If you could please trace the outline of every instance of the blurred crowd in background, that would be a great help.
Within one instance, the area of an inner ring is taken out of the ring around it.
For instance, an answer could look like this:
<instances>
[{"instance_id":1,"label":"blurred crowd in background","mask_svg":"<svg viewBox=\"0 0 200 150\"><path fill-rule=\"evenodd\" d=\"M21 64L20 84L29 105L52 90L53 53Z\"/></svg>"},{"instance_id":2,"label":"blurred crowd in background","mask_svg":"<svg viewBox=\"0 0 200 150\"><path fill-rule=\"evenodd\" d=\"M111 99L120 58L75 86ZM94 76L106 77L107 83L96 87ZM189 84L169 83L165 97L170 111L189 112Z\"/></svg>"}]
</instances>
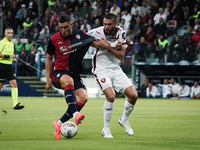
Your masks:
<instances>
[{"instance_id":1,"label":"blurred crowd in background","mask_svg":"<svg viewBox=\"0 0 200 150\"><path fill-rule=\"evenodd\" d=\"M28 65L37 66L38 54L45 54L49 37L59 31L58 20L60 15L65 14L70 15L74 23L74 28L80 29L86 32L92 29L103 25L103 18L108 13L114 13L117 17L118 26L122 27L126 32L127 43L126 56L130 56L135 55L136 62L178 62L182 61L193 62L200 60L200 25L199 21L200 15L199 4L197 0L105 0L107 1L99 0L46 0L43 4L44 11L42 13L38 11L39 5L37 0L0 0L0 8L2 8L1 17L3 17L3 28L12 27L15 32L15 54L18 54L20 59L28 63L27 64L18 62L19 75L33 75L34 70L29 67L29 72L25 71ZM88 53L93 54L95 50L91 49ZM2 34L0 38L4 38Z\"/></svg>"}]
</instances>

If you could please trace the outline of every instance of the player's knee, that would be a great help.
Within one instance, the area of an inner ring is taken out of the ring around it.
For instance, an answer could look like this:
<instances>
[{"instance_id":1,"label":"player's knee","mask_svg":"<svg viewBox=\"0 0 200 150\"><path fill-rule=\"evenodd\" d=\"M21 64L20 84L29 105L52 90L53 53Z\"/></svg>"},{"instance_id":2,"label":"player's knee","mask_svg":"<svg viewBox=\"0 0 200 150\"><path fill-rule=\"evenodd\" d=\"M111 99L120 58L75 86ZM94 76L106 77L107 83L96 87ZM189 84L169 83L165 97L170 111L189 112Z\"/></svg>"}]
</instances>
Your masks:
<instances>
[{"instance_id":1,"label":"player's knee","mask_svg":"<svg viewBox=\"0 0 200 150\"><path fill-rule=\"evenodd\" d=\"M110 94L106 96L107 100L107 101L112 102L114 102L115 98L116 95L114 94Z\"/></svg>"}]
</instances>

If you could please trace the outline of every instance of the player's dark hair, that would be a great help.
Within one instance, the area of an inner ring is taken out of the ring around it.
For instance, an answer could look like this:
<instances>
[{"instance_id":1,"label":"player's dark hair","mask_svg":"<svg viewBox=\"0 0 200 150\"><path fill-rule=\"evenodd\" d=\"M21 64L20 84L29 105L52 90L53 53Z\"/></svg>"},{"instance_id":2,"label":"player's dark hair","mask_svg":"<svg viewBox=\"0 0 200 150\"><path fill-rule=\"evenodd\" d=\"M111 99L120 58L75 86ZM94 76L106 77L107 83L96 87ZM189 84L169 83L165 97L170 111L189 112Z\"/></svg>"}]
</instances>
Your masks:
<instances>
[{"instance_id":1,"label":"player's dark hair","mask_svg":"<svg viewBox=\"0 0 200 150\"><path fill-rule=\"evenodd\" d=\"M116 23L117 21L117 16L116 15L112 13L107 13L109 14L105 15L105 19L111 19L115 21Z\"/></svg>"},{"instance_id":2,"label":"player's dark hair","mask_svg":"<svg viewBox=\"0 0 200 150\"><path fill-rule=\"evenodd\" d=\"M12 29L13 31L13 28L9 27L8 26L5 30L5 34L7 30Z\"/></svg>"},{"instance_id":3,"label":"player's dark hair","mask_svg":"<svg viewBox=\"0 0 200 150\"><path fill-rule=\"evenodd\" d=\"M69 15L65 14L64 14L62 15L61 15L59 19L59 23L70 22L71 22L71 17Z\"/></svg>"}]
</instances>

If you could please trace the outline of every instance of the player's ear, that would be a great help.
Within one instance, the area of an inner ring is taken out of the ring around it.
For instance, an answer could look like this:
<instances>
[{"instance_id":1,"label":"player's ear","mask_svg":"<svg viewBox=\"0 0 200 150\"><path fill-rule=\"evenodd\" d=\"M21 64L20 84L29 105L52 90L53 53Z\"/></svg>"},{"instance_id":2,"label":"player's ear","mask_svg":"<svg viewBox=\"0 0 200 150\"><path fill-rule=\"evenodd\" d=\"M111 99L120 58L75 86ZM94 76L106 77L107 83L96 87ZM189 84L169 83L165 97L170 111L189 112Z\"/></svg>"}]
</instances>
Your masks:
<instances>
[{"instance_id":1,"label":"player's ear","mask_svg":"<svg viewBox=\"0 0 200 150\"><path fill-rule=\"evenodd\" d=\"M74 23L72 21L71 23L71 27L73 27Z\"/></svg>"}]
</instances>

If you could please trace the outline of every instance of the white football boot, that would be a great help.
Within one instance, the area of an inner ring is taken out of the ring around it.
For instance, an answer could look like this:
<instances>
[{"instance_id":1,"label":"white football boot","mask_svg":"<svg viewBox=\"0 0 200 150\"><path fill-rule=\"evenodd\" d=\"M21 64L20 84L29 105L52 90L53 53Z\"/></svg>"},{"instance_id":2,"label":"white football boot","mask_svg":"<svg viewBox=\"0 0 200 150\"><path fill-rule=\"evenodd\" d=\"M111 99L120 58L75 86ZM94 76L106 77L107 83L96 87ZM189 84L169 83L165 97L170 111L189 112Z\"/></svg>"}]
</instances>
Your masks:
<instances>
[{"instance_id":1,"label":"white football boot","mask_svg":"<svg viewBox=\"0 0 200 150\"><path fill-rule=\"evenodd\" d=\"M103 128L103 131L102 129L101 135L105 138L113 138L112 134L111 136L110 128Z\"/></svg>"},{"instance_id":2,"label":"white football boot","mask_svg":"<svg viewBox=\"0 0 200 150\"><path fill-rule=\"evenodd\" d=\"M134 133L130 125L128 120L124 122L120 120L122 119L120 118L118 122L121 126L125 128L126 133L132 136Z\"/></svg>"}]
</instances>

